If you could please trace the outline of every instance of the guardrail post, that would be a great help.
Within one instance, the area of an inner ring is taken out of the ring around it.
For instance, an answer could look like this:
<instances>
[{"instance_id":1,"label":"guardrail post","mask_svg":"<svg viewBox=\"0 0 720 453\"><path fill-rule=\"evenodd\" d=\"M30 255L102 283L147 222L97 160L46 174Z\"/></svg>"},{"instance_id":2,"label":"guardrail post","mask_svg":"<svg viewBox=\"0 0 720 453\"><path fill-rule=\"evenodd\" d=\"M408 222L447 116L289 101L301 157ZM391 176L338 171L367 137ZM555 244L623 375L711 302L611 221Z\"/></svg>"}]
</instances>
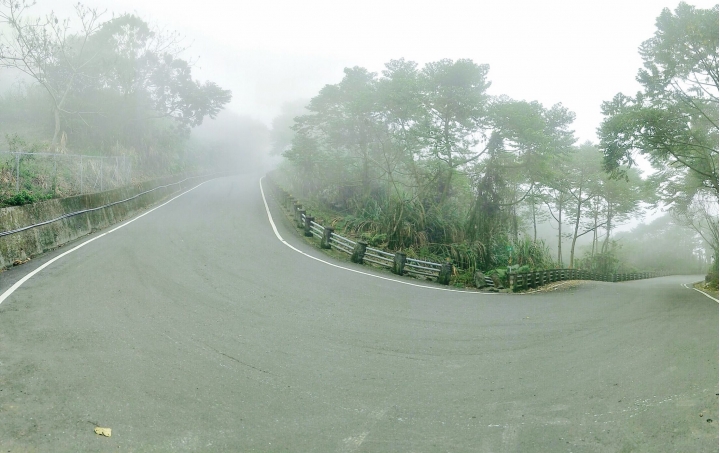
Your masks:
<instances>
[{"instance_id":1,"label":"guardrail post","mask_svg":"<svg viewBox=\"0 0 720 453\"><path fill-rule=\"evenodd\" d=\"M398 275L403 275L406 261L406 254L401 252L396 252L394 258L393 263L392 272Z\"/></svg>"},{"instance_id":2,"label":"guardrail post","mask_svg":"<svg viewBox=\"0 0 720 453\"><path fill-rule=\"evenodd\" d=\"M297 211L296 217L297 227L300 228L304 228L305 219L306 215L306 211L299 206L299 208Z\"/></svg>"},{"instance_id":3,"label":"guardrail post","mask_svg":"<svg viewBox=\"0 0 720 453\"><path fill-rule=\"evenodd\" d=\"M358 241L355 245L353 252L350 259L354 263L362 264L365 253L366 253L367 243L362 241Z\"/></svg>"},{"instance_id":4,"label":"guardrail post","mask_svg":"<svg viewBox=\"0 0 720 453\"><path fill-rule=\"evenodd\" d=\"M302 209L302 205L296 202L295 202L291 211L295 222L297 224L299 223L298 218L299 214L299 210Z\"/></svg>"},{"instance_id":5,"label":"guardrail post","mask_svg":"<svg viewBox=\"0 0 720 453\"><path fill-rule=\"evenodd\" d=\"M320 247L323 249L330 249L331 247L330 239L333 233L334 233L334 229L330 227L324 227L323 234L322 239L321 237Z\"/></svg>"},{"instance_id":6,"label":"guardrail post","mask_svg":"<svg viewBox=\"0 0 720 453\"><path fill-rule=\"evenodd\" d=\"M444 262L441 266L439 273L438 272L437 282L444 285L448 285L452 274L453 267L450 262ZM404 267L404 262L403 265Z\"/></svg>"},{"instance_id":7,"label":"guardrail post","mask_svg":"<svg viewBox=\"0 0 720 453\"><path fill-rule=\"evenodd\" d=\"M311 237L313 236L311 228L312 224L313 221L314 223L315 218L311 216L306 215L305 217L304 230L304 235L307 237Z\"/></svg>"}]
</instances>

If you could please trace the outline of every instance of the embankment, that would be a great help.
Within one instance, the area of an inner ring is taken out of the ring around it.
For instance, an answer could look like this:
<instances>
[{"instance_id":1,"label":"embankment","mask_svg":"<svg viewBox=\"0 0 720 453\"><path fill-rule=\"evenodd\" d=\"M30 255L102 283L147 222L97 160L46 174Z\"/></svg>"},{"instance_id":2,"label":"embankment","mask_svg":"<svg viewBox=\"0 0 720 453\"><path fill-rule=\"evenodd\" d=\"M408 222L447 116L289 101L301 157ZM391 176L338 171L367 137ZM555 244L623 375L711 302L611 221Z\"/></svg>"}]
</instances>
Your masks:
<instances>
[{"instance_id":1,"label":"embankment","mask_svg":"<svg viewBox=\"0 0 720 453\"><path fill-rule=\"evenodd\" d=\"M215 175L191 176L185 175L160 178L109 191L49 200L27 205L0 209L0 234L47 222L57 218L61 219L43 225L0 236L0 269L5 269L68 243L83 236L102 229L130 218L146 208L173 195L209 179L222 175ZM87 210L92 210L75 215L68 215Z\"/></svg>"}]
</instances>

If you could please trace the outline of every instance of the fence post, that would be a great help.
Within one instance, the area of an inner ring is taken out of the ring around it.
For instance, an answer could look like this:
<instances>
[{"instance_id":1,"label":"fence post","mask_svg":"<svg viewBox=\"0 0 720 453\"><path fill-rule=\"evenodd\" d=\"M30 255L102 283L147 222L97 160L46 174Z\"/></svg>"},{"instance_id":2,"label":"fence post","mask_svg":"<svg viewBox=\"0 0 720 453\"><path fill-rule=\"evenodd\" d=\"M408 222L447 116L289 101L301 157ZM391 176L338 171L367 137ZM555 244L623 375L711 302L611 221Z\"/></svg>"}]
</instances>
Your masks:
<instances>
[{"instance_id":1,"label":"fence post","mask_svg":"<svg viewBox=\"0 0 720 453\"><path fill-rule=\"evenodd\" d=\"M312 226L312 222L314 222L315 218L311 216L306 215L305 217L305 221L304 228L305 228L304 235L307 237L311 237L313 236L311 228Z\"/></svg>"},{"instance_id":2,"label":"fence post","mask_svg":"<svg viewBox=\"0 0 720 453\"><path fill-rule=\"evenodd\" d=\"M83 192L83 169L84 171L83 164L83 157L84 156L80 155L80 194L84 193Z\"/></svg>"},{"instance_id":3,"label":"fence post","mask_svg":"<svg viewBox=\"0 0 720 453\"><path fill-rule=\"evenodd\" d=\"M52 186L53 194L56 194L57 192L57 155L53 155L53 181Z\"/></svg>"},{"instance_id":4,"label":"fence post","mask_svg":"<svg viewBox=\"0 0 720 453\"><path fill-rule=\"evenodd\" d=\"M363 259L366 252L367 244L368 243L361 241L356 242L356 243L351 256L351 262L361 264L363 263Z\"/></svg>"},{"instance_id":5,"label":"fence post","mask_svg":"<svg viewBox=\"0 0 720 453\"><path fill-rule=\"evenodd\" d=\"M300 223L299 218L299 212L302 208L302 205L296 202L295 202L292 210L293 218L297 226Z\"/></svg>"},{"instance_id":6,"label":"fence post","mask_svg":"<svg viewBox=\"0 0 720 453\"><path fill-rule=\"evenodd\" d=\"M406 262L406 254L401 252L396 252L394 258L393 263L392 272L398 275L403 275L404 271L404 267Z\"/></svg>"},{"instance_id":7,"label":"fence post","mask_svg":"<svg viewBox=\"0 0 720 453\"><path fill-rule=\"evenodd\" d=\"M442 264L438 275L437 282L444 285L449 285L453 267L451 263L446 261L446 262ZM403 265L404 267L404 262Z\"/></svg>"},{"instance_id":8,"label":"fence post","mask_svg":"<svg viewBox=\"0 0 720 453\"><path fill-rule=\"evenodd\" d=\"M16 161L16 192L19 192L20 180L20 164L19 153L15 153Z\"/></svg>"},{"instance_id":9,"label":"fence post","mask_svg":"<svg viewBox=\"0 0 720 453\"><path fill-rule=\"evenodd\" d=\"M299 206L299 208L297 211L296 219L298 228L304 228L304 224L306 215L306 211Z\"/></svg>"},{"instance_id":10,"label":"fence post","mask_svg":"<svg viewBox=\"0 0 720 453\"><path fill-rule=\"evenodd\" d=\"M334 231L334 229L330 227L324 227L323 234L320 244L321 249L330 249L331 247L330 239Z\"/></svg>"}]
</instances>

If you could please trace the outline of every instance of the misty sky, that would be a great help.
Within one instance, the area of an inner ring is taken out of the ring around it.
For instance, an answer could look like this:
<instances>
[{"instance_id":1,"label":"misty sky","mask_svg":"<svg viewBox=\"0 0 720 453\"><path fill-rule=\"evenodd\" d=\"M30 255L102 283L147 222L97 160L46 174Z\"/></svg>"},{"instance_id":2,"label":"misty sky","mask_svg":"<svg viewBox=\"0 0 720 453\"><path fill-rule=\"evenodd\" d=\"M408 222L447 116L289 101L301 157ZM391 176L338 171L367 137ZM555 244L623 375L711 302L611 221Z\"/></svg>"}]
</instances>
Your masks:
<instances>
[{"instance_id":1,"label":"misty sky","mask_svg":"<svg viewBox=\"0 0 720 453\"><path fill-rule=\"evenodd\" d=\"M379 73L387 61L402 57L422 64L444 58L467 58L490 65L491 94L506 94L516 99L538 100L548 107L559 101L576 113L575 131L580 141L596 141L595 130L601 121L600 104L618 92L633 94L640 88L634 79L641 62L636 48L654 33L656 18L664 7L675 8L678 3L669 0L537 1L479 1L457 0L429 1L367 0L351 2L321 0L205 1L163 0L87 0L85 4L116 13L135 12L148 21L185 34L193 46L184 58L200 55L195 72L197 78L212 80L233 92L234 98L228 108L268 123L278 113L283 102L314 96L323 85L339 83L345 66L362 66ZM72 15L71 0L38 0L31 12L39 15L53 8L61 17ZM697 7L711 8L714 1L688 1Z\"/></svg>"}]
</instances>

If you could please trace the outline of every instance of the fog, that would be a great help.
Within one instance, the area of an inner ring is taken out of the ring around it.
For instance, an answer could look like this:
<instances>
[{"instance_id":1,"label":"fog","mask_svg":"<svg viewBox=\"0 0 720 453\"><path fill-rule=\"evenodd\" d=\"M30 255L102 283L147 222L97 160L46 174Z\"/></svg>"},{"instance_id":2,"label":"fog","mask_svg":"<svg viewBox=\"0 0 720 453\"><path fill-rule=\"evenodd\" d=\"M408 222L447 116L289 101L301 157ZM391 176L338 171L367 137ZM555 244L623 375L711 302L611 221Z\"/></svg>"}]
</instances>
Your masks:
<instances>
[{"instance_id":1,"label":"fog","mask_svg":"<svg viewBox=\"0 0 720 453\"><path fill-rule=\"evenodd\" d=\"M121 2L95 0L84 3L112 14L136 13L158 27L179 31L190 47L184 57L198 60L194 71L195 77L214 81L234 94L228 109L258 119L268 125L280 111L283 103L300 98L310 99L326 84L340 81L344 67L362 66L377 72L391 59L404 58L422 64L444 58L471 58L476 62L490 65L491 95L505 94L517 99L537 100L548 106L560 101L578 116L573 126L580 141L596 141L595 131L601 120L599 105L618 92L633 93L639 88L633 77L641 64L637 47L653 33L655 19L664 7L674 8L677 3L667 0L629 2L617 0L587 4L564 0L547 3L528 1L502 2L470 2L459 0L443 2L441 6L429 2L371 1L353 4L324 1L304 2L278 1L229 3L217 0L202 2L125 0ZM31 11L36 15L54 9L61 18L73 15L72 2L40 0ZM699 7L709 8L715 3L705 0L692 2Z\"/></svg>"},{"instance_id":2,"label":"fog","mask_svg":"<svg viewBox=\"0 0 720 453\"><path fill-rule=\"evenodd\" d=\"M216 0L197 2L88 1L85 7L101 12L97 24L116 18L123 23L106 31L113 39L93 30L86 56L87 74L43 85L11 68L0 68L0 128L8 147L59 150L76 153L129 155L149 174L217 169L262 172L284 165L287 183L321 207L342 207L338 215L371 215L378 235L388 234L385 246L420 249L443 243L482 242L486 248L502 226L510 239L530 238L544 240L557 263L572 263L591 243L591 254L611 248L610 231L619 233L659 218L672 202L648 195L650 165L640 156L625 188L609 181L601 160L597 132L603 121L600 106L618 93L632 95L642 88L635 78L643 63L637 47L655 33L656 19L661 10L678 6L665 0L638 2L613 1L584 5L569 1L484 3L453 0L442 4L368 1L353 6L324 1L305 3L281 1L230 4ZM52 11L59 19L69 18L68 36L81 32L73 4L42 0L22 13L28 18L43 17ZM447 116L445 124L457 125L453 138L440 142L437 104L454 101L473 112L465 118ZM534 189L555 167L564 169L553 180L576 175L572 184ZM427 225L406 237L392 237L403 222ZM580 154L583 148L591 157L550 163L549 154ZM296 117L307 115L297 146L292 147ZM467 91L453 99L444 98L449 81ZM382 99L374 110L363 110L370 92ZM386 226L394 209L400 209L394 228ZM502 174L497 168L514 166L524 170ZM592 180L594 202L584 182ZM421 217L406 217L410 205ZM699 1L697 8L711 8L712 2ZM5 26L3 34L11 45L12 35Z\"/></svg>"}]
</instances>

